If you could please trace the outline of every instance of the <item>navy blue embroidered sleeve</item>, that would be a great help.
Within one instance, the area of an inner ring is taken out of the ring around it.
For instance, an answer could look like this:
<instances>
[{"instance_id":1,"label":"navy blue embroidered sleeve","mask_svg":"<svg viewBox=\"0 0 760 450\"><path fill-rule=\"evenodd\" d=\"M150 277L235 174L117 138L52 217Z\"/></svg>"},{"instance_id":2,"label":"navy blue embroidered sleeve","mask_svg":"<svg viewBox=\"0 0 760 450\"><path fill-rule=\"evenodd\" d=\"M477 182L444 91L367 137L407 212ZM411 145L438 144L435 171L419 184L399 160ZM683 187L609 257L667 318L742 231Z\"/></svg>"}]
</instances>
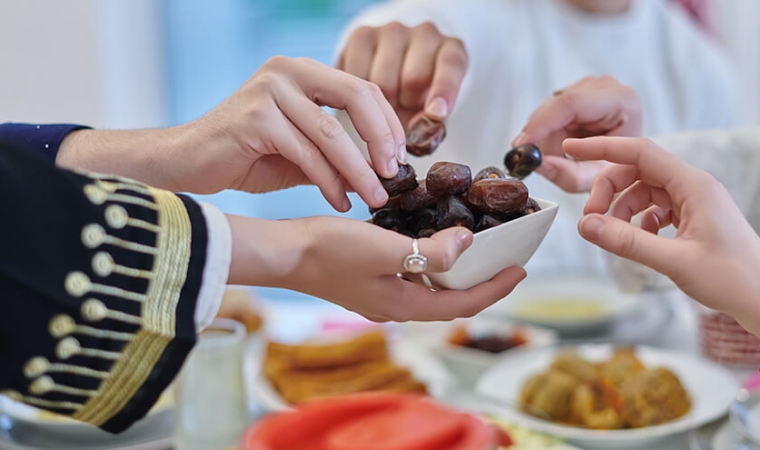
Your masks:
<instances>
[{"instance_id":1,"label":"navy blue embroidered sleeve","mask_svg":"<svg viewBox=\"0 0 760 450\"><path fill-rule=\"evenodd\" d=\"M8 144L38 152L43 155L48 159L54 162L62 142L67 135L72 132L81 129L90 129L87 126L74 124L37 124L15 123L0 123L0 140Z\"/></svg>"}]
</instances>

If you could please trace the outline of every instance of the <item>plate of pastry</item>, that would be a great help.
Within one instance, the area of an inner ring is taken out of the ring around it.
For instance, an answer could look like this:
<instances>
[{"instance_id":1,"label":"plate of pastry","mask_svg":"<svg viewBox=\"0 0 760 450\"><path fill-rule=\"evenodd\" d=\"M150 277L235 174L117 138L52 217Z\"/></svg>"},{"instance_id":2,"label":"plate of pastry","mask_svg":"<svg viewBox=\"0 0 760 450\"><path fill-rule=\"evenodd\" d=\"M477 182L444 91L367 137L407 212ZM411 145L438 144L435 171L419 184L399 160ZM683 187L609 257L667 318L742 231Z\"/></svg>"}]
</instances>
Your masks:
<instances>
[{"instance_id":1,"label":"plate of pastry","mask_svg":"<svg viewBox=\"0 0 760 450\"><path fill-rule=\"evenodd\" d=\"M244 363L244 374L246 389L250 402L269 412L288 410L299 404L324 397L361 392L377 391L400 392L426 392L434 395L445 390L452 381L452 377L440 363L421 346L414 342L390 339L382 329L373 329L356 334L325 337L292 344L269 341L258 350L247 354Z\"/></svg>"},{"instance_id":2,"label":"plate of pastry","mask_svg":"<svg viewBox=\"0 0 760 450\"><path fill-rule=\"evenodd\" d=\"M505 357L482 375L476 386L477 394L493 400L487 408L499 417L560 438L586 449L619 448L655 448L657 442L667 437L696 428L718 418L726 413L738 388L738 382L731 372L713 362L694 356L646 346L622 347L600 344L517 351Z\"/></svg>"}]
</instances>

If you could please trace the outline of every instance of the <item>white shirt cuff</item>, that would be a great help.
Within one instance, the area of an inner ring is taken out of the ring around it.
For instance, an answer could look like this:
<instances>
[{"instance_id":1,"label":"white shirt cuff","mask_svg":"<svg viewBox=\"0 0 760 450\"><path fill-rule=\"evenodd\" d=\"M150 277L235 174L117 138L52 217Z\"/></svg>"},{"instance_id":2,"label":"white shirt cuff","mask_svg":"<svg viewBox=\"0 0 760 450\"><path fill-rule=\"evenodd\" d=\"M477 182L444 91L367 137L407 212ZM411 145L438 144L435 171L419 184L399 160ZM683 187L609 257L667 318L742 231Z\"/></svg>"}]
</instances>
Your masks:
<instances>
[{"instance_id":1,"label":"white shirt cuff","mask_svg":"<svg viewBox=\"0 0 760 450\"><path fill-rule=\"evenodd\" d=\"M216 207L208 203L199 203L206 222L208 233L206 256L206 263L204 269L195 311L195 317L196 332L199 333L213 321L220 307L228 279L231 256L231 232L229 224L223 213Z\"/></svg>"}]
</instances>

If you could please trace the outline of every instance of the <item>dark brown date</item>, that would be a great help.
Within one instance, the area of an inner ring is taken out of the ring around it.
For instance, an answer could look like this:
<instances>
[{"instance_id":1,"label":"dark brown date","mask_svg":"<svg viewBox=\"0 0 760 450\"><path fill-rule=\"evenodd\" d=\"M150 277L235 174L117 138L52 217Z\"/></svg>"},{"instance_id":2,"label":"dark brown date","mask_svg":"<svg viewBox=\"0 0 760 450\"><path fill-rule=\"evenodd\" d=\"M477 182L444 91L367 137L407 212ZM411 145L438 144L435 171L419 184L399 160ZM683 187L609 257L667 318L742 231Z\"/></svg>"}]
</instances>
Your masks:
<instances>
[{"instance_id":1,"label":"dark brown date","mask_svg":"<svg viewBox=\"0 0 760 450\"><path fill-rule=\"evenodd\" d=\"M427 228L435 228L436 224L436 210L426 208L414 212L408 213L405 222L405 227L415 233Z\"/></svg>"},{"instance_id":2,"label":"dark brown date","mask_svg":"<svg viewBox=\"0 0 760 450\"><path fill-rule=\"evenodd\" d=\"M506 178L506 174L502 170L498 168L493 166L489 166L481 170L475 175L473 179L473 183L485 178L494 179L502 179Z\"/></svg>"},{"instance_id":3,"label":"dark brown date","mask_svg":"<svg viewBox=\"0 0 760 450\"><path fill-rule=\"evenodd\" d=\"M390 197L386 204L378 208L369 207L370 214L374 214L378 210L386 208L391 209L397 209L395 210L401 209L400 196L396 196L394 197Z\"/></svg>"},{"instance_id":4,"label":"dark brown date","mask_svg":"<svg viewBox=\"0 0 760 450\"><path fill-rule=\"evenodd\" d=\"M382 208L374 213L372 217L372 223L386 229L399 231L403 226L402 214L400 209Z\"/></svg>"},{"instance_id":5,"label":"dark brown date","mask_svg":"<svg viewBox=\"0 0 760 450\"><path fill-rule=\"evenodd\" d=\"M476 208L485 213L495 213L495 215L507 215L520 212L526 205L528 198L528 190L526 185L522 181L514 179L484 179L472 184L468 191L467 198L471 205Z\"/></svg>"},{"instance_id":6,"label":"dark brown date","mask_svg":"<svg viewBox=\"0 0 760 450\"><path fill-rule=\"evenodd\" d=\"M531 214L533 213L541 210L540 206L536 200L532 198L529 197L525 207L523 211L524 211L525 214Z\"/></svg>"},{"instance_id":7,"label":"dark brown date","mask_svg":"<svg viewBox=\"0 0 760 450\"><path fill-rule=\"evenodd\" d=\"M487 214L483 214L479 221L477 223L474 231L477 232L492 228L502 224L504 222L492 216Z\"/></svg>"},{"instance_id":8,"label":"dark brown date","mask_svg":"<svg viewBox=\"0 0 760 450\"><path fill-rule=\"evenodd\" d=\"M437 220L436 227L439 230L455 226L461 226L473 230L475 225L473 213L456 197L450 196L439 201L437 205Z\"/></svg>"},{"instance_id":9,"label":"dark brown date","mask_svg":"<svg viewBox=\"0 0 760 450\"><path fill-rule=\"evenodd\" d=\"M439 197L462 194L468 190L472 182L472 176L470 168L466 165L448 162L436 162L430 168L427 173L426 180L426 187L429 193L434 196Z\"/></svg>"},{"instance_id":10,"label":"dark brown date","mask_svg":"<svg viewBox=\"0 0 760 450\"><path fill-rule=\"evenodd\" d=\"M538 147L532 144L524 144L511 149L505 156L504 163L510 175L519 179L523 179L532 173L535 169L539 167L542 161L542 155Z\"/></svg>"},{"instance_id":11,"label":"dark brown date","mask_svg":"<svg viewBox=\"0 0 760 450\"><path fill-rule=\"evenodd\" d=\"M393 197L414 189L418 186L418 183L415 169L409 164L399 165L398 173L392 179L386 179L378 176L389 197Z\"/></svg>"},{"instance_id":12,"label":"dark brown date","mask_svg":"<svg viewBox=\"0 0 760 450\"><path fill-rule=\"evenodd\" d=\"M406 211L412 211L434 205L437 198L429 193L426 187L426 178L418 181L418 185L414 190L408 191L399 196L400 202L400 208Z\"/></svg>"},{"instance_id":13,"label":"dark brown date","mask_svg":"<svg viewBox=\"0 0 760 450\"><path fill-rule=\"evenodd\" d=\"M436 121L430 118L421 112L413 117L410 121L406 138L406 147L408 152L416 156L423 156L432 154L440 144L446 135L446 130L443 122Z\"/></svg>"}]
</instances>

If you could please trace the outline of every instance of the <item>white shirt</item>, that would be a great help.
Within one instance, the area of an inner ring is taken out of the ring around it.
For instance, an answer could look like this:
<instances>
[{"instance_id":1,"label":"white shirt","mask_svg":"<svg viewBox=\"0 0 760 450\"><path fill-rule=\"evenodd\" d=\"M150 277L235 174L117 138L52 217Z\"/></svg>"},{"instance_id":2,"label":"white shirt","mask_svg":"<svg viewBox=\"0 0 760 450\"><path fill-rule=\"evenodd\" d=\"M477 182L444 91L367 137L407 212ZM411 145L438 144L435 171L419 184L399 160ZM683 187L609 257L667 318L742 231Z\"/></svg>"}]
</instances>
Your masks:
<instances>
[{"instance_id":1,"label":"white shirt","mask_svg":"<svg viewBox=\"0 0 760 450\"><path fill-rule=\"evenodd\" d=\"M462 39L468 52L469 69L454 110L447 122L447 137L433 156L409 159L419 174L425 174L432 162L443 160L468 164L475 171L490 165L503 166L503 157L532 112L553 92L588 76L609 74L635 89L642 101L644 113L644 133L649 135L696 129L729 127L733 124L736 105L735 85L727 62L713 45L705 39L682 12L662 0L634 0L626 13L615 16L597 16L584 13L559 0L397 0L372 7L354 19L337 48L342 48L351 30L362 25L378 26L395 20L410 26L432 20L444 34ZM585 270L599 272L606 270L601 250L579 237L577 226L587 194L567 194L537 174L525 179L532 196L557 202L560 206L557 218L541 246L526 267L529 273ZM345 115L339 112L338 117L356 137Z\"/></svg>"}]
</instances>

